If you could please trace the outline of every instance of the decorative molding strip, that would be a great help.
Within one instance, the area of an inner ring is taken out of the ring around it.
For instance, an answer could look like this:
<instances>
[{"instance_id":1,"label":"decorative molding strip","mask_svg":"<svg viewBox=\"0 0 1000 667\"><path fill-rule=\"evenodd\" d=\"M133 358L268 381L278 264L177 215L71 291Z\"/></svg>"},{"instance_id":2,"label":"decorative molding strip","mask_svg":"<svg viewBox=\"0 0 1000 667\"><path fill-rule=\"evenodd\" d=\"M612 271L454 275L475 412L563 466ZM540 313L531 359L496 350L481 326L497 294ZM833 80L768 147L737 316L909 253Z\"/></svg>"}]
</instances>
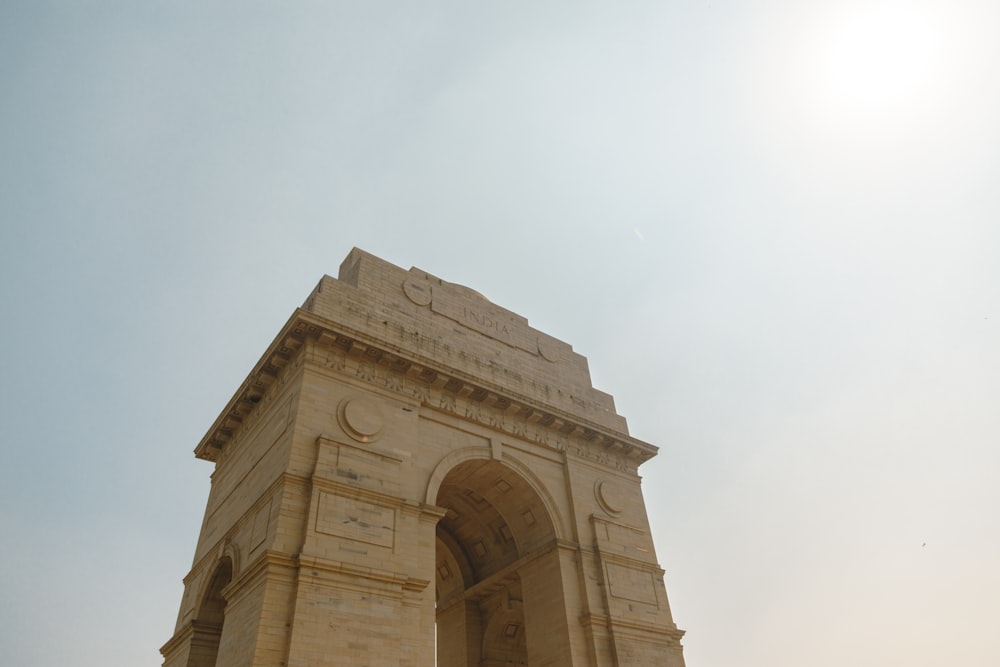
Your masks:
<instances>
[{"instance_id":1,"label":"decorative molding strip","mask_svg":"<svg viewBox=\"0 0 1000 667\"><path fill-rule=\"evenodd\" d=\"M415 592L422 592L429 585L430 581L409 576L405 574L356 565L303 553L298 556L298 564L300 568L346 575L399 587L404 591Z\"/></svg>"},{"instance_id":2,"label":"decorative molding strip","mask_svg":"<svg viewBox=\"0 0 1000 667\"><path fill-rule=\"evenodd\" d=\"M579 621L583 627L593 630L605 630L617 636L625 636L643 641L657 641L667 646L677 646L686 632L675 627L677 626L665 628L659 625L644 623L639 621L613 618L605 614L590 613L580 615Z\"/></svg>"},{"instance_id":3,"label":"decorative molding strip","mask_svg":"<svg viewBox=\"0 0 1000 667\"><path fill-rule=\"evenodd\" d=\"M318 366L388 390L417 401L427 408L451 413L501 432L532 441L577 457L628 472L635 472L639 465L656 454L656 447L577 415L572 415L552 405L542 405L538 400L481 379L474 378L429 359L420 360L388 343L362 342L367 336L300 309L295 312L195 450L197 457L216 461L225 444L258 417L257 405L270 397L269 388L279 381L287 381L288 374L308 360ZM571 398L583 413L600 409L581 398Z\"/></svg>"}]
</instances>

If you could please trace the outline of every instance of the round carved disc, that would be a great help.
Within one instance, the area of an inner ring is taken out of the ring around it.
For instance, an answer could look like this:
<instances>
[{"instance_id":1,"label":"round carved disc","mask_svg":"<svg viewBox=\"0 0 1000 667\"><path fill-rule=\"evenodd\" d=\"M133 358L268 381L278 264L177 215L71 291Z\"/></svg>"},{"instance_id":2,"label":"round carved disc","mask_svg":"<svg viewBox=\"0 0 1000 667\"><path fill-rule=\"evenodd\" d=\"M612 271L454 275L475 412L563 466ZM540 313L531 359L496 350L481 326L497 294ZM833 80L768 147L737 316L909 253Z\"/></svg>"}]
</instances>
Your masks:
<instances>
[{"instance_id":1,"label":"round carved disc","mask_svg":"<svg viewBox=\"0 0 1000 667\"><path fill-rule=\"evenodd\" d=\"M537 341L538 352L542 358L550 362L557 362L560 357L560 352L557 346L554 345L546 339L540 336Z\"/></svg>"},{"instance_id":2,"label":"round carved disc","mask_svg":"<svg viewBox=\"0 0 1000 667\"><path fill-rule=\"evenodd\" d=\"M375 440L380 434L384 426L384 422L380 408L375 402L362 398L356 398L345 401L342 405L339 414L341 423L348 435L362 442L369 442Z\"/></svg>"},{"instance_id":3,"label":"round carved disc","mask_svg":"<svg viewBox=\"0 0 1000 667\"><path fill-rule=\"evenodd\" d=\"M609 481L603 480L596 483L595 488L595 495L598 502L603 509L610 514L615 515L621 514L624 508L624 499L620 489Z\"/></svg>"},{"instance_id":4,"label":"round carved disc","mask_svg":"<svg viewBox=\"0 0 1000 667\"><path fill-rule=\"evenodd\" d=\"M421 306L425 306L430 304L432 300L432 295L431 286L428 281L407 279L403 284L403 290L405 295L414 303Z\"/></svg>"}]
</instances>

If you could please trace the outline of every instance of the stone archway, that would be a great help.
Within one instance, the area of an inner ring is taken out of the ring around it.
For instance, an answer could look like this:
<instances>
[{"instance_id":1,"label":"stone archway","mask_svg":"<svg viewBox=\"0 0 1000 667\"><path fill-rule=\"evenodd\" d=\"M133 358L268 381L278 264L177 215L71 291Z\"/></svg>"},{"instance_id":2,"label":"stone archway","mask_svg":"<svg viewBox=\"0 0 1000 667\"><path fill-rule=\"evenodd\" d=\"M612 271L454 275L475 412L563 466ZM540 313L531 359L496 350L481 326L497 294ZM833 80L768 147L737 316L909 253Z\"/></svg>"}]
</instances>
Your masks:
<instances>
[{"instance_id":1,"label":"stone archway","mask_svg":"<svg viewBox=\"0 0 1000 667\"><path fill-rule=\"evenodd\" d=\"M521 569L531 569L537 559L554 558L555 528L542 499L520 474L498 460L474 459L460 463L447 473L438 491L435 504L447 511L436 527L436 587L438 647L438 666L455 667L528 664L529 654L537 651L534 642L543 639L530 636L525 621L525 600Z\"/></svg>"},{"instance_id":2,"label":"stone archway","mask_svg":"<svg viewBox=\"0 0 1000 667\"><path fill-rule=\"evenodd\" d=\"M218 564L207 586L199 608L194 620L191 652L187 662L187 667L216 667L219 650L224 627L226 603L223 590L231 583L233 575L233 560L226 555Z\"/></svg>"},{"instance_id":3,"label":"stone archway","mask_svg":"<svg viewBox=\"0 0 1000 667\"><path fill-rule=\"evenodd\" d=\"M342 265L339 279L325 277L287 322L196 449L197 456L215 463L211 492L174 634L162 648L165 667L339 667L344 664L390 667L452 667L684 666L679 631L673 621L642 498L638 468L657 448L630 435L610 396L592 387L587 360L565 343L531 327L525 318L489 302L477 292L441 280L418 269L404 270L355 249Z\"/></svg>"}]
</instances>

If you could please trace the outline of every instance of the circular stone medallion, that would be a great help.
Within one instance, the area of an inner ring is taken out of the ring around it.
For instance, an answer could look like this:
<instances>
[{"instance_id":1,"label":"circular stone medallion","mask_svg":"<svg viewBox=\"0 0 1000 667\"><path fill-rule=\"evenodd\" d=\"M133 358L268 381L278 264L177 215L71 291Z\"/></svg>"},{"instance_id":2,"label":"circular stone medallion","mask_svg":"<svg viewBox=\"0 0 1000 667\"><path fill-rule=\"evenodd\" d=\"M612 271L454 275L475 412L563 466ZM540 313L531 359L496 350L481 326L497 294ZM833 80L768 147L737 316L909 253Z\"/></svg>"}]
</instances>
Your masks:
<instances>
[{"instance_id":1,"label":"circular stone medallion","mask_svg":"<svg viewBox=\"0 0 1000 667\"><path fill-rule=\"evenodd\" d=\"M421 306L426 306L430 304L432 300L432 291L431 284L425 280L420 280L406 279L402 286L405 295L414 303Z\"/></svg>"},{"instance_id":2,"label":"circular stone medallion","mask_svg":"<svg viewBox=\"0 0 1000 667\"><path fill-rule=\"evenodd\" d=\"M560 351L558 346L554 344L546 338L540 336L537 340L537 346L540 356L547 361L555 363L560 360Z\"/></svg>"},{"instance_id":3,"label":"circular stone medallion","mask_svg":"<svg viewBox=\"0 0 1000 667\"><path fill-rule=\"evenodd\" d=\"M376 402L363 398L352 398L342 402L338 411L338 421L350 437L362 442L370 442L376 440L380 435L384 426L384 422L380 408Z\"/></svg>"},{"instance_id":4,"label":"circular stone medallion","mask_svg":"<svg viewBox=\"0 0 1000 667\"><path fill-rule=\"evenodd\" d=\"M595 484L595 495L599 505L608 513L614 516L620 515L624 508L624 499L619 488L610 482L602 479Z\"/></svg>"}]
</instances>

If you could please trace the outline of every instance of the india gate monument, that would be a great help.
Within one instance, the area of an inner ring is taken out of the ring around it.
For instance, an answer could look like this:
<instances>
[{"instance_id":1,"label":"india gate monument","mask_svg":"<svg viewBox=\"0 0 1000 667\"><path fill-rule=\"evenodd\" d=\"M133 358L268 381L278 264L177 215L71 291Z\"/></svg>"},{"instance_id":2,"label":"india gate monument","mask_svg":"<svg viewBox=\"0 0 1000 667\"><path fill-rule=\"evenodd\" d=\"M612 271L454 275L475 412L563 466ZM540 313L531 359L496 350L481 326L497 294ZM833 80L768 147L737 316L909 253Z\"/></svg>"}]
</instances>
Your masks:
<instances>
[{"instance_id":1,"label":"india gate monument","mask_svg":"<svg viewBox=\"0 0 1000 667\"><path fill-rule=\"evenodd\" d=\"M657 453L655 447L630 436L609 395L592 388L587 361L567 344L530 327L526 319L492 303L473 290L413 268L405 270L355 248L344 260L337 279L325 276L284 325L195 449L196 456L215 463L208 502L173 636L161 647L165 667L510 667L684 667L680 631L673 621L642 495L638 467Z\"/></svg>"}]
</instances>

